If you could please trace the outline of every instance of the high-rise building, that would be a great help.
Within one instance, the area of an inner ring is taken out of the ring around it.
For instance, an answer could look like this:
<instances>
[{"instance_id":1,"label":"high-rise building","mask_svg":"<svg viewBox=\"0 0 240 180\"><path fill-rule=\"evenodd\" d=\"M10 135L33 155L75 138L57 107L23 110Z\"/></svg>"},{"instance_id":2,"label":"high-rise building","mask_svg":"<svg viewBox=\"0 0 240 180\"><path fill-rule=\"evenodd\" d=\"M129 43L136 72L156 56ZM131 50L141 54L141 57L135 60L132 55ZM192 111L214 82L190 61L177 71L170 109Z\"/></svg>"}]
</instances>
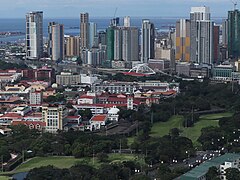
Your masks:
<instances>
[{"instance_id":1,"label":"high-rise building","mask_svg":"<svg viewBox=\"0 0 240 180\"><path fill-rule=\"evenodd\" d=\"M224 19L222 23L222 42L221 42L224 47L227 47L228 45L228 20L226 19Z\"/></svg>"},{"instance_id":2,"label":"high-rise building","mask_svg":"<svg viewBox=\"0 0 240 180\"><path fill-rule=\"evenodd\" d=\"M190 20L184 19L180 19L180 21L177 21L176 26L176 55L175 59L178 60L188 62L190 61Z\"/></svg>"},{"instance_id":3,"label":"high-rise building","mask_svg":"<svg viewBox=\"0 0 240 180\"><path fill-rule=\"evenodd\" d=\"M107 35L105 31L100 31L98 34L98 40L99 44L103 45L107 45Z\"/></svg>"},{"instance_id":4,"label":"high-rise building","mask_svg":"<svg viewBox=\"0 0 240 180\"><path fill-rule=\"evenodd\" d=\"M87 13L81 13L80 16L80 33L81 43L80 45L81 49L88 49L89 47L89 14Z\"/></svg>"},{"instance_id":5,"label":"high-rise building","mask_svg":"<svg viewBox=\"0 0 240 180\"><path fill-rule=\"evenodd\" d=\"M121 28L117 28L117 26L114 30L114 60L122 60L122 30Z\"/></svg>"},{"instance_id":6,"label":"high-rise building","mask_svg":"<svg viewBox=\"0 0 240 180\"><path fill-rule=\"evenodd\" d=\"M220 26L216 25L214 25L213 28L213 62L215 63L219 63L220 59L219 58L219 53L220 49L219 45L220 31Z\"/></svg>"},{"instance_id":7,"label":"high-rise building","mask_svg":"<svg viewBox=\"0 0 240 180\"><path fill-rule=\"evenodd\" d=\"M48 50L50 58L54 61L61 60L65 59L64 58L64 25L56 23L57 22L50 22L48 28L49 39L48 42Z\"/></svg>"},{"instance_id":8,"label":"high-rise building","mask_svg":"<svg viewBox=\"0 0 240 180\"><path fill-rule=\"evenodd\" d=\"M113 26L109 26L107 29L107 60L113 60L114 58L114 28Z\"/></svg>"},{"instance_id":9,"label":"high-rise building","mask_svg":"<svg viewBox=\"0 0 240 180\"><path fill-rule=\"evenodd\" d=\"M133 61L138 61L139 59L139 32L138 28L134 27L123 27L122 30L122 58L123 60L128 62Z\"/></svg>"},{"instance_id":10,"label":"high-rise building","mask_svg":"<svg viewBox=\"0 0 240 180\"><path fill-rule=\"evenodd\" d=\"M124 17L124 27L130 27L131 26L130 23L130 18L131 17L128 16Z\"/></svg>"},{"instance_id":11,"label":"high-rise building","mask_svg":"<svg viewBox=\"0 0 240 180\"><path fill-rule=\"evenodd\" d=\"M147 63L149 59L153 59L154 57L154 47L155 35L155 31L154 24L149 21L151 20L143 20L142 22L142 26L141 43L141 62L143 63Z\"/></svg>"},{"instance_id":12,"label":"high-rise building","mask_svg":"<svg viewBox=\"0 0 240 180\"><path fill-rule=\"evenodd\" d=\"M80 56L80 37L78 36L69 36L65 38L66 42L66 49L65 53L66 52L65 56L68 57Z\"/></svg>"},{"instance_id":13,"label":"high-rise building","mask_svg":"<svg viewBox=\"0 0 240 180\"><path fill-rule=\"evenodd\" d=\"M97 24L92 22L90 22L89 25L89 46L90 50L91 48L96 46L97 45L98 45L96 41L97 37Z\"/></svg>"},{"instance_id":14,"label":"high-rise building","mask_svg":"<svg viewBox=\"0 0 240 180\"><path fill-rule=\"evenodd\" d=\"M236 9L232 11L229 11L228 14L228 56L232 58L236 58L240 57L240 11Z\"/></svg>"},{"instance_id":15,"label":"high-rise building","mask_svg":"<svg viewBox=\"0 0 240 180\"><path fill-rule=\"evenodd\" d=\"M212 64L213 62L213 23L211 22L210 15L210 9L211 8L203 6L205 7L193 7L191 8L190 19L190 48L191 56L190 60L197 63L202 64Z\"/></svg>"},{"instance_id":16,"label":"high-rise building","mask_svg":"<svg viewBox=\"0 0 240 180\"><path fill-rule=\"evenodd\" d=\"M43 12L41 11L37 11L35 12L31 12L27 13L26 18L26 57L27 59L36 60L42 57L43 55Z\"/></svg>"}]
</instances>

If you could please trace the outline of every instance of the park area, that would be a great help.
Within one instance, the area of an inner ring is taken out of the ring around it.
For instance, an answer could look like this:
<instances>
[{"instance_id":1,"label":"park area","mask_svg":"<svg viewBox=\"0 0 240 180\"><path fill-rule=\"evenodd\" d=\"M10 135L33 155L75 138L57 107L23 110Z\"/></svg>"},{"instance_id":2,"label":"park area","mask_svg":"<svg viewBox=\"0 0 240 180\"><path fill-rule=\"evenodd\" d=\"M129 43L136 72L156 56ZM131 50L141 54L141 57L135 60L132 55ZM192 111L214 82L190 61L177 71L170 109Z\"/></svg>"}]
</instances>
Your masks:
<instances>
[{"instance_id":1,"label":"park area","mask_svg":"<svg viewBox=\"0 0 240 180\"><path fill-rule=\"evenodd\" d=\"M170 120L166 122L162 122L154 123L152 128L151 130L151 134L149 134L153 137L161 137L168 134L170 129L177 128L181 130L181 135L190 138L195 144L197 141L197 140L201 134L201 129L206 127L213 126L215 127L218 126L219 119L223 118L224 117L230 117L234 114L230 113L227 112L225 113L212 114L204 115L200 116L199 121L195 123L193 127L189 127L187 128L183 127L183 116L174 116L169 119Z\"/></svg>"},{"instance_id":2,"label":"park area","mask_svg":"<svg viewBox=\"0 0 240 180\"><path fill-rule=\"evenodd\" d=\"M78 159L73 157L65 156L53 156L51 157L35 157L31 159L28 160L17 167L17 168L10 172L6 172L2 173L2 175L14 174L22 172L27 172L32 169L35 168L51 165L61 169L68 168L75 165L76 164L85 164L98 168L100 167L102 163L96 158L98 157L90 157L80 158ZM141 164L144 164L144 159L140 156L133 154L125 154L113 153L108 155L108 162L112 164L115 163L120 163L124 161L133 161L137 162ZM1 173L0 174L0 180L4 180L8 178L9 177L1 176Z\"/></svg>"}]
</instances>

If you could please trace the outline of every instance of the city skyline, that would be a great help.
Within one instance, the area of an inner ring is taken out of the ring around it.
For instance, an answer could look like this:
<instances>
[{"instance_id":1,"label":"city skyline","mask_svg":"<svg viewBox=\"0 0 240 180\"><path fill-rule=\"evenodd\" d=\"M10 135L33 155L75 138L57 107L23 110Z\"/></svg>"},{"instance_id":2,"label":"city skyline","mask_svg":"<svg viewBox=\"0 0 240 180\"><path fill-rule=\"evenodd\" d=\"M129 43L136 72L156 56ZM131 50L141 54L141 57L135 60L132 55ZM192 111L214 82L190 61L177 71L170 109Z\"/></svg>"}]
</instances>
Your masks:
<instances>
[{"instance_id":1,"label":"city skyline","mask_svg":"<svg viewBox=\"0 0 240 180\"><path fill-rule=\"evenodd\" d=\"M209 6L211 9L212 17L227 17L227 11L232 10L234 6L230 0L179 0L157 0L141 1L133 0L129 1L125 0L120 1L112 0L113 1L107 0L84 0L80 2L77 0L66 1L64 0L51 0L53 1L42 0L41 2L34 0L10 0L1 2L2 6L0 8L0 18L17 18L21 17L28 12L34 10L39 10L44 11L45 18L75 18L79 17L79 12L88 12L93 17L113 17L116 9L117 8L116 16L126 16L126 15L134 17L138 16L155 17L188 17L189 11L192 6ZM240 7L238 4L236 8Z\"/></svg>"}]
</instances>

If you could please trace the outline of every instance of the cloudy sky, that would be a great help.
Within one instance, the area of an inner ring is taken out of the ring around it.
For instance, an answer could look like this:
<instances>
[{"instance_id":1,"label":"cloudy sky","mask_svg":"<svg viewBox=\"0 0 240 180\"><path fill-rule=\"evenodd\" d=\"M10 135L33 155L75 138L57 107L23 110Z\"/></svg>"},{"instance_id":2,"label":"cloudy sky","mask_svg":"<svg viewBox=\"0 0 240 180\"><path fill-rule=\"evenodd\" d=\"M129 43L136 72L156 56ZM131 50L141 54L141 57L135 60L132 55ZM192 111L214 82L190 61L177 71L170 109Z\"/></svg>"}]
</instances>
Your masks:
<instances>
[{"instance_id":1,"label":"cloudy sky","mask_svg":"<svg viewBox=\"0 0 240 180\"><path fill-rule=\"evenodd\" d=\"M89 12L90 16L95 17L112 17L114 13L116 8L118 8L116 16L123 16L127 15L131 16L150 17L189 17L190 7L193 6L210 6L212 15L214 17L224 17L227 15L227 11L233 9L233 4L231 0L0 0L0 18L17 18L15 17L23 18L25 17L25 13L29 11L40 10L44 11L44 17L79 17L79 12ZM240 6L240 0L239 2L239 8Z\"/></svg>"}]
</instances>

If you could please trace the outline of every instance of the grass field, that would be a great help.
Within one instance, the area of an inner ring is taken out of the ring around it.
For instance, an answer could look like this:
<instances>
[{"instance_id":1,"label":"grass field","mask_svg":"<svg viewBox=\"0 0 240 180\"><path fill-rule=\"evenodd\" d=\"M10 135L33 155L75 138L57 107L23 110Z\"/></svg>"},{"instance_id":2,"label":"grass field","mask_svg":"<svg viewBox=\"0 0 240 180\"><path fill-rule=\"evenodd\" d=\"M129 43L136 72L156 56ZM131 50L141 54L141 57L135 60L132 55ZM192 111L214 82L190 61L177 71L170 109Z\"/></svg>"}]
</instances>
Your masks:
<instances>
[{"instance_id":1,"label":"grass field","mask_svg":"<svg viewBox=\"0 0 240 180\"><path fill-rule=\"evenodd\" d=\"M26 172L34 168L51 165L62 169L65 168L69 168L74 165L78 163L85 164L87 164L96 168L100 167L102 163L99 162L95 156L95 158L91 158L91 157L77 159L73 157L59 157L56 156L52 157L36 157L31 159L20 165L14 170L10 172L6 172L2 173L2 175L15 174L21 172ZM109 163L119 163L123 161L128 161L133 160L139 162L140 164L144 164L144 160L141 157L134 154L120 154L117 153L113 154L109 154ZM1 177L0 175L0 180L2 180Z\"/></svg>"},{"instance_id":2,"label":"grass field","mask_svg":"<svg viewBox=\"0 0 240 180\"><path fill-rule=\"evenodd\" d=\"M37 157L32 159L31 159L28 161L27 161L19 166L14 170L14 173L19 172L26 172L30 170L31 169L43 166L53 165L54 166L62 169L63 168L69 168L77 163L79 163L85 159L76 159L73 157Z\"/></svg>"},{"instance_id":3,"label":"grass field","mask_svg":"<svg viewBox=\"0 0 240 180\"><path fill-rule=\"evenodd\" d=\"M170 129L174 128L178 128L182 131L181 135L190 138L195 144L198 138L201 134L201 129L206 127L213 126L218 126L218 122L220 118L225 117L230 117L234 114L230 113L220 113L218 114L213 114L200 116L200 120L196 123L195 123L194 127L184 128L182 124L183 120L183 116L174 116L169 119L169 121L165 122L159 122L154 124L151 130L151 136L154 137L161 137L168 134Z\"/></svg>"},{"instance_id":4,"label":"grass field","mask_svg":"<svg viewBox=\"0 0 240 180\"><path fill-rule=\"evenodd\" d=\"M9 177L5 176L0 176L0 180L9 180Z\"/></svg>"}]
</instances>

